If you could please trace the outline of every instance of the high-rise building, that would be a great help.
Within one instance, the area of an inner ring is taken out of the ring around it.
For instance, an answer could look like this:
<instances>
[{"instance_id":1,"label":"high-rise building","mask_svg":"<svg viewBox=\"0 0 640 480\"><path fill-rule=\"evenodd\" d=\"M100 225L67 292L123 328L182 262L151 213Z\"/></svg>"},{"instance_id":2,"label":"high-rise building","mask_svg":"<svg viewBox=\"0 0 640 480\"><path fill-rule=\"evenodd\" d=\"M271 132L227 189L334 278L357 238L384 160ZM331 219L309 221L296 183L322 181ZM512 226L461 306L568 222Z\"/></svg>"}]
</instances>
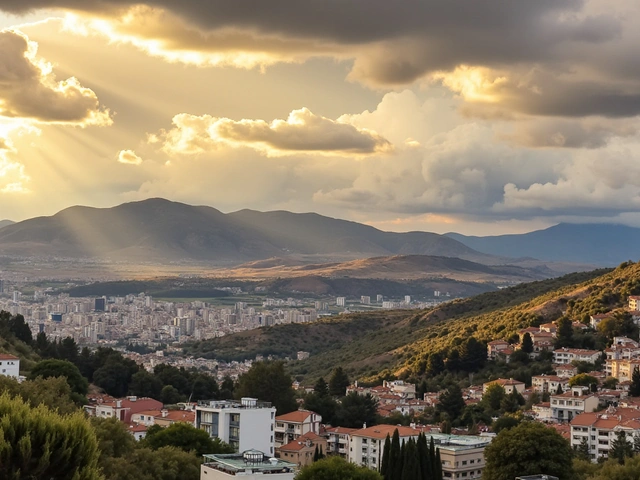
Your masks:
<instances>
[{"instance_id":1,"label":"high-rise building","mask_svg":"<svg viewBox=\"0 0 640 480\"><path fill-rule=\"evenodd\" d=\"M380 304L381 303L385 300L384 299L383 295L379 294L376 297L376 303Z\"/></svg>"},{"instance_id":2,"label":"high-rise building","mask_svg":"<svg viewBox=\"0 0 640 480\"><path fill-rule=\"evenodd\" d=\"M3 294L5 290L5 284L3 279L0 279L0 294Z\"/></svg>"},{"instance_id":3,"label":"high-rise building","mask_svg":"<svg viewBox=\"0 0 640 480\"><path fill-rule=\"evenodd\" d=\"M99 298L96 298L95 301L94 306L94 310L98 312L104 312L106 309L106 299L103 297Z\"/></svg>"},{"instance_id":4,"label":"high-rise building","mask_svg":"<svg viewBox=\"0 0 640 480\"><path fill-rule=\"evenodd\" d=\"M346 306L346 297L337 297L336 300L336 305L339 306L343 307Z\"/></svg>"}]
</instances>

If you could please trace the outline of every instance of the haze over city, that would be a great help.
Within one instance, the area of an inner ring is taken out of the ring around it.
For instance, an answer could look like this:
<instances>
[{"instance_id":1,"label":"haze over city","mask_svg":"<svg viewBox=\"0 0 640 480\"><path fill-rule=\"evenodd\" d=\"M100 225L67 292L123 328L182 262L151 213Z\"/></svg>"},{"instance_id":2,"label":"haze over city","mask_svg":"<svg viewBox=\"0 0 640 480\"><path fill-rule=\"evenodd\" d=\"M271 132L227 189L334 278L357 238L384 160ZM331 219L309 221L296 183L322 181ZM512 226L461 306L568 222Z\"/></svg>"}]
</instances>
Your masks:
<instances>
[{"instance_id":1,"label":"haze over city","mask_svg":"<svg viewBox=\"0 0 640 480\"><path fill-rule=\"evenodd\" d=\"M214 207L226 213L240 209L310 211L369 224L384 230L456 232L479 235L526 232L566 221L578 223L607 222L639 226L638 115L640 109L638 3L632 0L603 1L561 0L506 2L496 0L435 2L411 0L394 3L376 1L170 2L9 0L0 4L0 147L0 219L20 220L53 213L73 205L104 207L155 197Z\"/></svg>"}]
</instances>

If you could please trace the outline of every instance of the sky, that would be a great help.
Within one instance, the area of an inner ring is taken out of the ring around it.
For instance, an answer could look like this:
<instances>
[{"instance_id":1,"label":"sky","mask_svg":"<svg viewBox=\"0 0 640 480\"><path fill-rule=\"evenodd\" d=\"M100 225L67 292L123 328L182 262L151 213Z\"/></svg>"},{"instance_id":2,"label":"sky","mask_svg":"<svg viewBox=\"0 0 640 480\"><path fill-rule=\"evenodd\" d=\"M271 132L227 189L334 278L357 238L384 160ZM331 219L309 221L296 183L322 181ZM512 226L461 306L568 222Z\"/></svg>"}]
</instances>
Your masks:
<instances>
[{"instance_id":1,"label":"sky","mask_svg":"<svg viewBox=\"0 0 640 480\"><path fill-rule=\"evenodd\" d=\"M130 0L0 0L0 217L17 221L55 212L76 204L103 207L155 197L214 207L226 213L240 209L310 211L369 224L385 230L449 232L482 235L526 232L562 222L640 224L640 3L635 0L268 0L198 0L134 2Z\"/></svg>"}]
</instances>

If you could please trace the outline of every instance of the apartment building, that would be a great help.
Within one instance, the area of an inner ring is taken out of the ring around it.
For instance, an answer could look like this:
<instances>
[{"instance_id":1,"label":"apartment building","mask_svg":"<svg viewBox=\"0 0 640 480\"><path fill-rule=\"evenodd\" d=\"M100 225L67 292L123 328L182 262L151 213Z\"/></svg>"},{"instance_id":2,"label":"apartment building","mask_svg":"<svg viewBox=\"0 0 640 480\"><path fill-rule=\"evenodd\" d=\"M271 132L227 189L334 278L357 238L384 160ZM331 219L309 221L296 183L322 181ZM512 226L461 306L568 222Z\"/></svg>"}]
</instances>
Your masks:
<instances>
[{"instance_id":1,"label":"apartment building","mask_svg":"<svg viewBox=\"0 0 640 480\"><path fill-rule=\"evenodd\" d=\"M240 402L234 401L200 401L196 407L196 428L205 430L211 437L215 437L229 444L238 452L244 452L250 450L258 450L272 457L275 453L275 447L274 434L276 409L267 402L260 402L256 399L244 397Z\"/></svg>"},{"instance_id":2,"label":"apartment building","mask_svg":"<svg viewBox=\"0 0 640 480\"><path fill-rule=\"evenodd\" d=\"M558 391L558 387L562 388L562 392L569 390L569 378L552 375L543 374L543 375L532 376L532 389L538 393L546 393L544 392L555 393Z\"/></svg>"},{"instance_id":3,"label":"apartment building","mask_svg":"<svg viewBox=\"0 0 640 480\"><path fill-rule=\"evenodd\" d=\"M586 437L592 462L596 462L601 458L607 458L612 443L615 439L618 432L622 430L626 433L628 442L633 443L633 438L636 434L640 434L640 410L633 408L618 408L610 407L604 412L585 413L575 417L571 422L571 446L577 448Z\"/></svg>"},{"instance_id":4,"label":"apartment building","mask_svg":"<svg viewBox=\"0 0 640 480\"><path fill-rule=\"evenodd\" d=\"M19 378L20 363L20 359L18 357L8 354L0 354L0 374L4 376L11 377L15 379Z\"/></svg>"},{"instance_id":5,"label":"apartment building","mask_svg":"<svg viewBox=\"0 0 640 480\"><path fill-rule=\"evenodd\" d=\"M319 414L308 410L299 410L275 417L274 437L276 448L280 447L297 439L301 436L309 432L319 434L322 418Z\"/></svg>"},{"instance_id":6,"label":"apartment building","mask_svg":"<svg viewBox=\"0 0 640 480\"><path fill-rule=\"evenodd\" d=\"M141 412L148 411L160 412L163 407L163 403L154 399L143 397L130 396L120 399L113 399L84 406L85 411L88 415L103 418L115 418L125 423L130 423L133 416Z\"/></svg>"},{"instance_id":7,"label":"apartment building","mask_svg":"<svg viewBox=\"0 0 640 480\"><path fill-rule=\"evenodd\" d=\"M600 358L601 352L597 350L578 349L560 348L553 351L554 359L554 363L559 364L569 364L574 361L582 361L594 363Z\"/></svg>"},{"instance_id":8,"label":"apartment building","mask_svg":"<svg viewBox=\"0 0 640 480\"><path fill-rule=\"evenodd\" d=\"M337 455L343 458L348 458L350 439L350 434L358 430L357 429L342 427L333 427L325 430L324 434L327 439L327 454L332 455Z\"/></svg>"},{"instance_id":9,"label":"apartment building","mask_svg":"<svg viewBox=\"0 0 640 480\"><path fill-rule=\"evenodd\" d=\"M592 412L598 408L599 402L598 397L590 393L589 389L586 389L579 387L572 387L571 390L561 394L552 394L550 400L551 416L553 420L560 422L569 422L577 416L583 413L588 413Z\"/></svg>"},{"instance_id":10,"label":"apartment building","mask_svg":"<svg viewBox=\"0 0 640 480\"><path fill-rule=\"evenodd\" d=\"M433 438L436 446L440 451L444 479L480 479L485 465L484 458L484 449L491 441L491 437L467 436L460 436L443 434L427 433L427 439ZM379 425L355 431L350 434L349 451L348 461L356 464L379 470L384 452L384 446L387 435L392 436L397 428L401 443L412 438L416 441L421 431L410 427L387 425Z\"/></svg>"}]
</instances>

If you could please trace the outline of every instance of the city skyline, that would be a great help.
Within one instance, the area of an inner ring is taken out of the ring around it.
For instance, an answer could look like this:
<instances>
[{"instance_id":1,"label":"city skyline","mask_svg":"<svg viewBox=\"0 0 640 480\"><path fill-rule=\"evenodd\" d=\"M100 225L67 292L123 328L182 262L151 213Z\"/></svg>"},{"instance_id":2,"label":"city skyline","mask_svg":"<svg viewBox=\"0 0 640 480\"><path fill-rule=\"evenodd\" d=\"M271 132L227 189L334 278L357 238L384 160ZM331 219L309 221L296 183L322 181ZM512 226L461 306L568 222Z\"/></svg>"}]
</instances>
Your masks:
<instances>
[{"instance_id":1,"label":"city skyline","mask_svg":"<svg viewBox=\"0 0 640 480\"><path fill-rule=\"evenodd\" d=\"M405 0L392 4L380 1L283 1L250 6L246 1L181 2L112 0L83 2L72 0L11 0L0 4L0 117L0 219L20 220L54 213L73 204L106 207L156 196L228 212L242 209L312 211L396 231L421 230L485 235L531 231L562 222L612 222L640 226L640 189L638 119L640 108L639 60L637 55L639 6L633 1L572 0L527 2L480 1L475 3Z\"/></svg>"}]
</instances>

